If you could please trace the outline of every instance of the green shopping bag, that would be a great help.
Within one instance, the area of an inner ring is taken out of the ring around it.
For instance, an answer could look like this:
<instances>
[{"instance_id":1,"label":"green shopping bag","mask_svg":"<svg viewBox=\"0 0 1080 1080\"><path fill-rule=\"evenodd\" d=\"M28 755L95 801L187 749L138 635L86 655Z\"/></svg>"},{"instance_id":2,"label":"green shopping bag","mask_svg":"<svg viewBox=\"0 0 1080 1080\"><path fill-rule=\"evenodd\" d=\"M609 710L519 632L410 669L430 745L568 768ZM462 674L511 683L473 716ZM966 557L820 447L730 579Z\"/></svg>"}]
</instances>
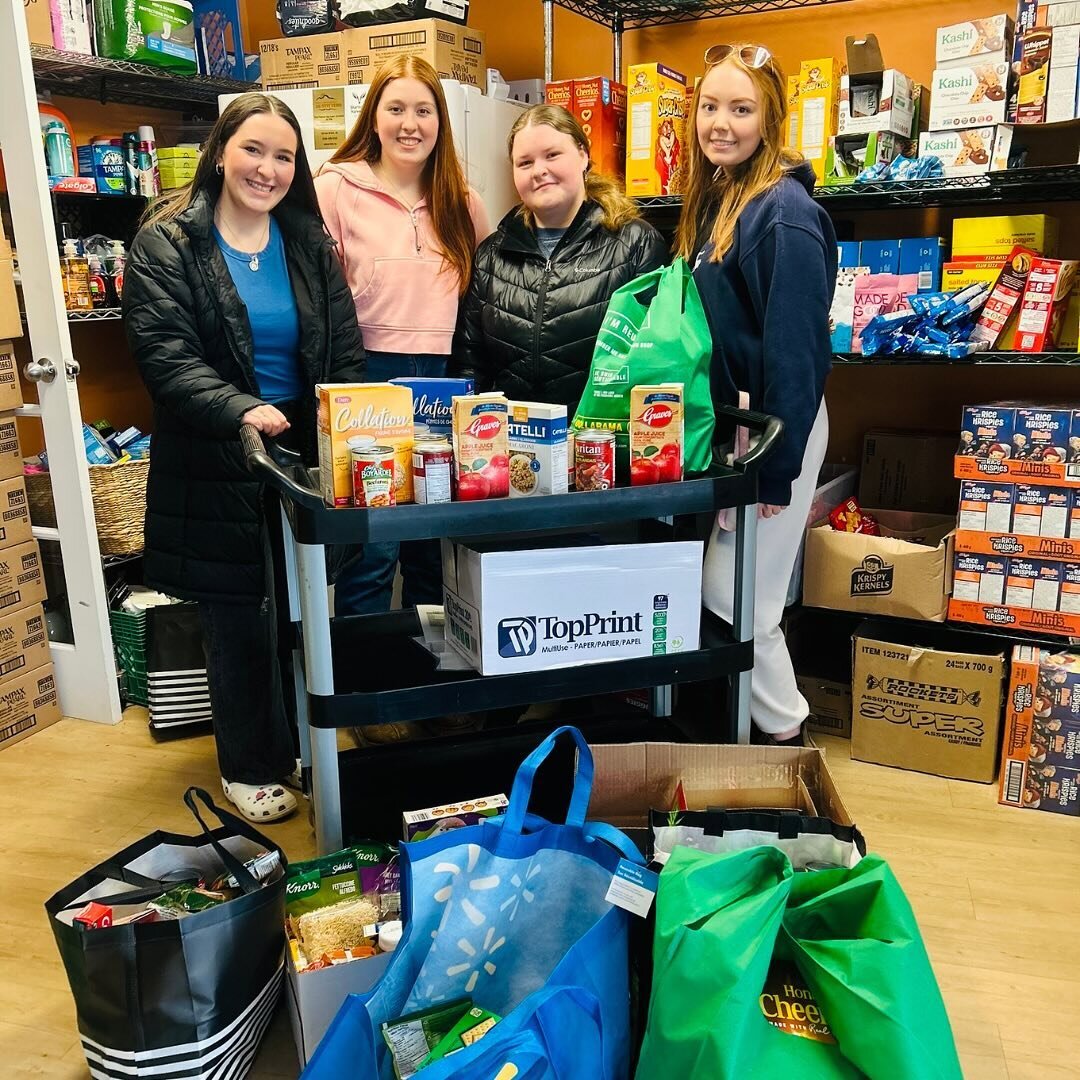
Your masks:
<instances>
[{"instance_id":1,"label":"green shopping bag","mask_svg":"<svg viewBox=\"0 0 1080 1080\"><path fill-rule=\"evenodd\" d=\"M612 295L594 349L588 381L572 423L576 430L595 428L616 432L620 476L628 476L630 392L633 386L679 381L684 384L684 464L687 472L702 472L711 465L714 416L710 384L712 339L691 269L681 257L667 267L647 273L621 287Z\"/></svg>"},{"instance_id":2,"label":"green shopping bag","mask_svg":"<svg viewBox=\"0 0 1080 1080\"><path fill-rule=\"evenodd\" d=\"M719 1080L812 1077L817 1080L867 1077L876 1080L961 1080L962 1075L944 1005L909 903L885 862L872 854L850 869L794 873L786 855L774 848L760 847L721 856L678 847L662 871L657 898L653 985L637 1080Z\"/></svg>"}]
</instances>

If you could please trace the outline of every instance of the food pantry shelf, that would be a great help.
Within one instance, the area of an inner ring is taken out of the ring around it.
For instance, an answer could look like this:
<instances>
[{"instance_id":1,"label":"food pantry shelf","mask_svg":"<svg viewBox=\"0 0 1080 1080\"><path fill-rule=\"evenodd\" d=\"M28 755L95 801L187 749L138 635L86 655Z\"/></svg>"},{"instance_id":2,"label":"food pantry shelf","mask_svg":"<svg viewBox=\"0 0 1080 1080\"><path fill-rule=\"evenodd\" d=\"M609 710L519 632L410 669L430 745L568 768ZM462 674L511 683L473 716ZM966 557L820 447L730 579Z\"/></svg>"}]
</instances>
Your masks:
<instances>
[{"instance_id":1,"label":"food pantry shelf","mask_svg":"<svg viewBox=\"0 0 1080 1080\"><path fill-rule=\"evenodd\" d=\"M685 0L626 0L616 3L605 0L555 0L557 5L596 22L615 28L630 29L664 25L701 19L765 13L814 7L841 2L845 0Z\"/></svg>"},{"instance_id":2,"label":"food pantry shelf","mask_svg":"<svg viewBox=\"0 0 1080 1080\"><path fill-rule=\"evenodd\" d=\"M335 619L331 626L335 695L310 698L310 722L317 727L339 727L419 720L455 712L469 712L631 690L645 686L664 685L718 678L747 669L752 662L752 641L736 642L728 625L707 611L703 612L700 650L507 675L482 676L476 671L438 672L432 655L413 639L421 633L416 609L388 614ZM378 664L356 664L356 656L377 656Z\"/></svg>"},{"instance_id":3,"label":"food pantry shelf","mask_svg":"<svg viewBox=\"0 0 1080 1080\"><path fill-rule=\"evenodd\" d=\"M1080 353L1069 352L1032 353L986 351L958 360L938 356L915 354L902 354L875 356L847 353L833 355L833 364L839 366L906 366L917 365L945 367L986 366L1057 366L1080 365Z\"/></svg>"}]
</instances>

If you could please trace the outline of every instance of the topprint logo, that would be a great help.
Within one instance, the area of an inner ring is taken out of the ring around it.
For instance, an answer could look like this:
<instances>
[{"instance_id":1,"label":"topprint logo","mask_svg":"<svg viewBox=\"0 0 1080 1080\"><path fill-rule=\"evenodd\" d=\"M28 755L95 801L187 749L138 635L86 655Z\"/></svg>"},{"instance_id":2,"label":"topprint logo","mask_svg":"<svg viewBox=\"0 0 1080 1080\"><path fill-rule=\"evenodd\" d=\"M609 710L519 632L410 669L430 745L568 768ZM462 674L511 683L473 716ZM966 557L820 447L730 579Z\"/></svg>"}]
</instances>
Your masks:
<instances>
[{"instance_id":1,"label":"topprint logo","mask_svg":"<svg viewBox=\"0 0 1080 1080\"><path fill-rule=\"evenodd\" d=\"M529 617L515 617L501 620L498 626L498 651L501 658L521 658L535 654L537 646L537 636L536 619Z\"/></svg>"}]
</instances>

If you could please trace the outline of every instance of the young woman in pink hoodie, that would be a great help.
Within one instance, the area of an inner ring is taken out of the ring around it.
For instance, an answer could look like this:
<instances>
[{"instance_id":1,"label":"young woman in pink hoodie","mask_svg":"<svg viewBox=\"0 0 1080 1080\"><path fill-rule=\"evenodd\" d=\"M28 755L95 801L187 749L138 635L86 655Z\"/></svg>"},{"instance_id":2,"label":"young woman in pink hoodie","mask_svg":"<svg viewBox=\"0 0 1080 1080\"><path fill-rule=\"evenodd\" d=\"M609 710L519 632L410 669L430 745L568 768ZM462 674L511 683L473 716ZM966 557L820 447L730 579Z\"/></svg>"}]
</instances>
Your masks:
<instances>
[{"instance_id":1,"label":"young woman in pink hoodie","mask_svg":"<svg viewBox=\"0 0 1080 1080\"><path fill-rule=\"evenodd\" d=\"M445 377L460 300L469 284L476 245L490 233L487 215L477 193L468 187L454 147L445 98L436 71L424 59L401 57L384 65L375 75L353 130L315 181L321 212L338 249L355 305L367 355L367 379L376 383L403 376ZM335 589L336 614L365 614L389 610L398 544L368 545L360 561L344 571ZM428 541L402 544L403 604L442 603L441 572L437 546Z\"/></svg>"}]
</instances>

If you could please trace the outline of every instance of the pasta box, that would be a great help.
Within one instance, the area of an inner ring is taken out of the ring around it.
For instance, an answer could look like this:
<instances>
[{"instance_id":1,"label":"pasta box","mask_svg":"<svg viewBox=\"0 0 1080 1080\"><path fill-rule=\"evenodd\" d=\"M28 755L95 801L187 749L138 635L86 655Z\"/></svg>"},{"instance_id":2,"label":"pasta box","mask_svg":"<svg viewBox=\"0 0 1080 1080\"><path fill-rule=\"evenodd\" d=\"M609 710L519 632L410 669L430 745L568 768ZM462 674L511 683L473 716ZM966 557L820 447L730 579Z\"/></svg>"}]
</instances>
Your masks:
<instances>
[{"instance_id":1,"label":"pasta box","mask_svg":"<svg viewBox=\"0 0 1080 1080\"><path fill-rule=\"evenodd\" d=\"M474 390L473 379L446 378L400 377L389 380L391 384L405 386L411 390L413 398L413 416L414 428L426 427L431 434L450 435L452 428L452 397L472 394Z\"/></svg>"}]
</instances>

